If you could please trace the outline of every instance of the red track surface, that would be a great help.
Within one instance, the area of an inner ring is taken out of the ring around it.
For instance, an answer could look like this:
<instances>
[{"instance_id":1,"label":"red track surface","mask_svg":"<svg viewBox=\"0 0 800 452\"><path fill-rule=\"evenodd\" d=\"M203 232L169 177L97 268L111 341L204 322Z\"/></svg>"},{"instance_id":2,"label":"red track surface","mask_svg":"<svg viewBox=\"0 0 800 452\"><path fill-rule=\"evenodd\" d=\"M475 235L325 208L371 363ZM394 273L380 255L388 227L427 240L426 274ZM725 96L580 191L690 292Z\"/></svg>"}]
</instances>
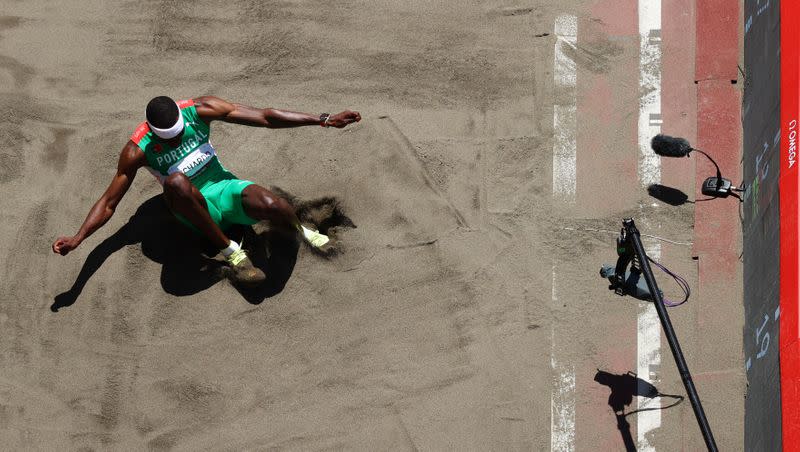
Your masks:
<instances>
[{"instance_id":1,"label":"red track surface","mask_svg":"<svg viewBox=\"0 0 800 452\"><path fill-rule=\"evenodd\" d=\"M741 160L742 139L741 118L741 92L735 84L737 76L740 6L738 0L710 0L696 3L696 44L695 77L697 101L697 147L710 153L719 165L723 176L737 183L742 179ZM729 351L724 342L741 340L741 332L732 330L728 314L730 307L724 300L737 299L741 296L738 258L741 247L739 239L741 233L737 199L730 198L696 203L695 208L695 237L693 253L698 258L698 298L707 302L697 316L697 328L704 336L718 339L705 342L698 355L695 377L699 391L728 386L737 379L734 369L721 372L703 366ZM696 154L695 192L699 200L703 198L700 187L705 179L716 174L715 168L704 156ZM713 422L721 417L720 407L707 406L706 413L718 440L734 435L730 427ZM740 431L738 426L732 430Z\"/></svg>"},{"instance_id":2,"label":"red track surface","mask_svg":"<svg viewBox=\"0 0 800 452\"><path fill-rule=\"evenodd\" d=\"M705 0L696 2L697 16L696 80L736 80L739 51L739 25L740 9L738 0Z\"/></svg>"}]
</instances>

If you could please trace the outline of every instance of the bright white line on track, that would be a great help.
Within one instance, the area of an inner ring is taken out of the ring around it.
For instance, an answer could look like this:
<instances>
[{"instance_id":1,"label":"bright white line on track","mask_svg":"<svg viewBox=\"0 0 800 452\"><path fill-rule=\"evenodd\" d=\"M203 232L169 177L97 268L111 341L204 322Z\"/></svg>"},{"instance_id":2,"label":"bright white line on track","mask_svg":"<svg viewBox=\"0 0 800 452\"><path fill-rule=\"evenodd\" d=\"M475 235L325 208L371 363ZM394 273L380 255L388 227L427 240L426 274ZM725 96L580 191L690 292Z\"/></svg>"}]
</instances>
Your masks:
<instances>
[{"instance_id":1,"label":"bright white line on track","mask_svg":"<svg viewBox=\"0 0 800 452\"><path fill-rule=\"evenodd\" d=\"M553 154L553 192L557 200L569 203L574 203L576 194L576 128L577 124L576 113L576 90L577 74L575 62L565 50L576 47L577 27L577 17L573 15L559 15L555 21L554 78L554 94L555 98L553 116L554 135Z\"/></svg>"},{"instance_id":2,"label":"bright white line on track","mask_svg":"<svg viewBox=\"0 0 800 452\"><path fill-rule=\"evenodd\" d=\"M659 387L660 378L661 350L660 344L661 334L661 324L653 303L640 301L637 328L637 375L640 379ZM645 411L637 413L637 440L638 444L637 451L655 451L646 434L660 427L661 423L660 398L649 399L642 397L637 397L637 409L653 409L649 411ZM657 243L645 247L646 254L657 261L661 258L661 245ZM645 393L644 388L640 388L639 393Z\"/></svg>"},{"instance_id":3,"label":"bright white line on track","mask_svg":"<svg viewBox=\"0 0 800 452\"><path fill-rule=\"evenodd\" d=\"M661 113L661 0L639 0L640 66L640 78L639 82L640 92L644 93L640 98L640 107L638 123L638 142L640 151L639 162L639 170L640 182L645 186L659 183L661 174L660 165L660 158L650 148L650 138L660 132L662 120Z\"/></svg>"},{"instance_id":4,"label":"bright white line on track","mask_svg":"<svg viewBox=\"0 0 800 452\"><path fill-rule=\"evenodd\" d=\"M575 376L574 365L559 361L558 356L556 328L553 321L551 328L551 363L553 383L553 389L551 395L551 452L571 452L575 450ZM557 276L556 264L552 265L552 306L554 310L558 307Z\"/></svg>"},{"instance_id":5,"label":"bright white line on track","mask_svg":"<svg viewBox=\"0 0 800 452\"><path fill-rule=\"evenodd\" d=\"M575 49L577 41L577 17L573 15L560 15L555 19L554 80L554 105L553 118L554 132L553 155L553 199L564 203L574 204L576 196L576 156L577 98L576 93L577 71L575 63L567 52L570 48ZM551 362L553 385L551 396L551 452L571 452L575 450L575 374L574 365L559 358L560 335L556 334L555 320L551 326ZM552 269L552 310L558 310L557 269L554 263Z\"/></svg>"},{"instance_id":6,"label":"bright white line on track","mask_svg":"<svg viewBox=\"0 0 800 452\"><path fill-rule=\"evenodd\" d=\"M662 63L661 30L661 0L638 0L640 45L639 86L641 94L638 122L639 170L639 180L644 187L661 182L660 158L650 148L650 139L660 132L663 121L661 113L661 67ZM652 383L657 387L661 360L661 332L660 323L654 304L649 302L640 302L637 326L637 373L639 378ZM661 426L660 398L649 399L637 397L637 408L657 408L653 410L637 413L637 449L641 452L655 451L648 434ZM649 256L656 260L660 259L661 251L660 243L645 248Z\"/></svg>"}]
</instances>

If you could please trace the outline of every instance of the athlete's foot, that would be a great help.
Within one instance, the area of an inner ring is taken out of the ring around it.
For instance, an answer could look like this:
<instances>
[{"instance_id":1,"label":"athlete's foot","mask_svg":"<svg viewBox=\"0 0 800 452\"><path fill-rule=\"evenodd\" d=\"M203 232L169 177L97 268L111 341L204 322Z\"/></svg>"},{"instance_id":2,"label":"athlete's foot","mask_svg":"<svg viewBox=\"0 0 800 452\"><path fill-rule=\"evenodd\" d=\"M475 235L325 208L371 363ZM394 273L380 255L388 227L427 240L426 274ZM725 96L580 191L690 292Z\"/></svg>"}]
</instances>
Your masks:
<instances>
[{"instance_id":1,"label":"athlete's foot","mask_svg":"<svg viewBox=\"0 0 800 452\"><path fill-rule=\"evenodd\" d=\"M225 259L231 268L231 278L234 283L238 283L247 286L255 286L263 283L266 279L265 273L257 267L255 267L243 249L238 249Z\"/></svg>"},{"instance_id":2,"label":"athlete's foot","mask_svg":"<svg viewBox=\"0 0 800 452\"><path fill-rule=\"evenodd\" d=\"M316 248L321 248L329 242L329 237L315 230L308 228L304 226L301 226L301 230L303 237L307 243Z\"/></svg>"}]
</instances>

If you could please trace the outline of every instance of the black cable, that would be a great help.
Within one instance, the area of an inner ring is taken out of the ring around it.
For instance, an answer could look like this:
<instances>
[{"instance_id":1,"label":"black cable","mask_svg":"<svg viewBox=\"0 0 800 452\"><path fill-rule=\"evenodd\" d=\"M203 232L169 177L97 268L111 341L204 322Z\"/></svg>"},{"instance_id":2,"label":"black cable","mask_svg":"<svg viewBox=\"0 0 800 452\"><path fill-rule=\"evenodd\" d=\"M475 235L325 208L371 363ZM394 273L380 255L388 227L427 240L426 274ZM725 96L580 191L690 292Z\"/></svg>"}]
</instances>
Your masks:
<instances>
[{"instance_id":1,"label":"black cable","mask_svg":"<svg viewBox=\"0 0 800 452\"><path fill-rule=\"evenodd\" d=\"M685 398L680 395L675 395L658 393L657 395L651 398L660 397L664 398L665 397L676 399L676 401L669 405L656 408L645 408L639 409L629 412L625 414L626 417L633 414L641 412L650 411L663 410L671 408L683 402Z\"/></svg>"}]
</instances>

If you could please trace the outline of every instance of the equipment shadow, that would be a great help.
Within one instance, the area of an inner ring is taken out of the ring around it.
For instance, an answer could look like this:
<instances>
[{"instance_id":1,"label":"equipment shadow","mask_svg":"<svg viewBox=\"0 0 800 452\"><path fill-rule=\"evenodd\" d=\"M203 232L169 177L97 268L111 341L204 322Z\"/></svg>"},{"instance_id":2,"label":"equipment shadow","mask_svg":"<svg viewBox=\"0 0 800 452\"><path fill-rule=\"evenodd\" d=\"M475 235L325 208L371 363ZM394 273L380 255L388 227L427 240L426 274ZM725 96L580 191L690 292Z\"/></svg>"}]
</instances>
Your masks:
<instances>
[{"instance_id":1,"label":"equipment shadow","mask_svg":"<svg viewBox=\"0 0 800 452\"><path fill-rule=\"evenodd\" d=\"M672 206L679 206L688 203L695 203L692 201L688 200L688 195L679 189L658 184L650 184L647 189L650 196Z\"/></svg>"},{"instance_id":2,"label":"equipment shadow","mask_svg":"<svg viewBox=\"0 0 800 452\"><path fill-rule=\"evenodd\" d=\"M637 377L636 373L630 372L622 374L614 374L597 369L594 380L600 384L609 387L611 391L607 402L614 412L617 420L617 427L620 432L626 452L636 452L636 444L632 436L627 417L633 414L644 411L663 410L674 407L683 401L684 397L679 395L663 394L652 384ZM665 398L671 398L675 400L672 404L655 408L646 408L625 412L626 407L632 404L634 395L651 399L656 397Z\"/></svg>"},{"instance_id":3,"label":"equipment shadow","mask_svg":"<svg viewBox=\"0 0 800 452\"><path fill-rule=\"evenodd\" d=\"M207 289L226 277L227 267L222 260L214 258L217 253L206 239L199 236L175 219L160 194L145 201L136 211L127 223L91 251L71 288L55 297L51 310L55 312L76 302L89 280L110 256L124 247L140 243L142 252L147 258L162 265L160 280L162 287L166 293L178 296L192 295ZM255 266L264 270L268 277L264 284L254 288L236 288L250 304L258 304L282 291L292 274L297 258L300 242L296 235L273 230L258 223L259 234L251 227L237 225L225 232L230 238L242 244Z\"/></svg>"}]
</instances>

